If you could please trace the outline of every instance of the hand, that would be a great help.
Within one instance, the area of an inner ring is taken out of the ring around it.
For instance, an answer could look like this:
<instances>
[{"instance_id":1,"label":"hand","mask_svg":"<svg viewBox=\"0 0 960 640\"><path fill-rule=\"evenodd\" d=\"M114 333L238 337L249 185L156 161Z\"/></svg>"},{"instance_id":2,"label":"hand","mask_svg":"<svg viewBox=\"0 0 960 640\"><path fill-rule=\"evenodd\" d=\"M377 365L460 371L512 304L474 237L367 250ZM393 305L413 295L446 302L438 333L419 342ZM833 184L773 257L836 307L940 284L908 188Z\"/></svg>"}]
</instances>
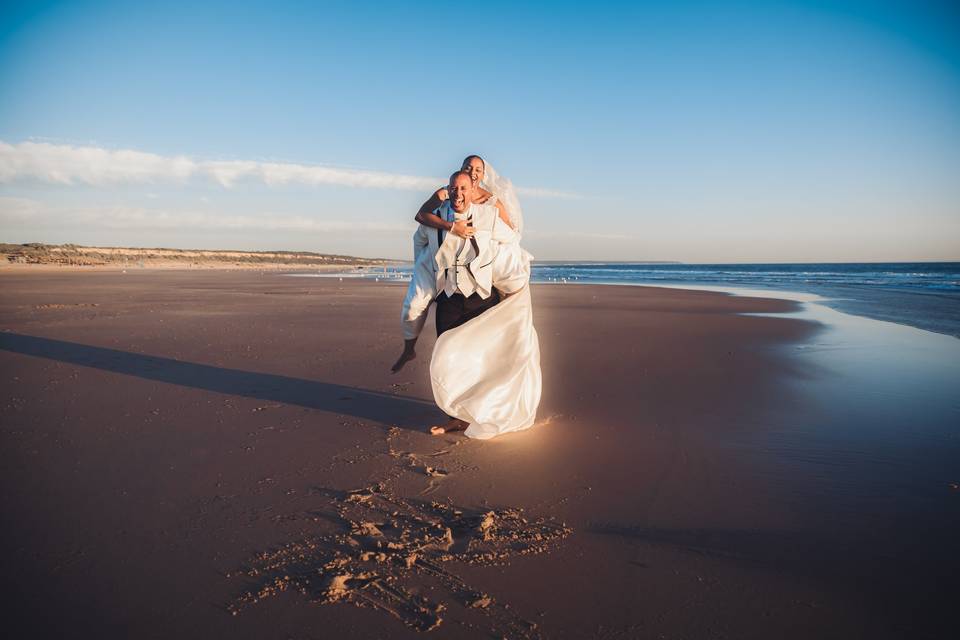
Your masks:
<instances>
[{"instance_id":1,"label":"hand","mask_svg":"<svg viewBox=\"0 0 960 640\"><path fill-rule=\"evenodd\" d=\"M465 238L469 238L474 235L475 231L473 227L468 225L468 221L464 220L461 220L454 222L450 232L457 236Z\"/></svg>"},{"instance_id":2,"label":"hand","mask_svg":"<svg viewBox=\"0 0 960 640\"><path fill-rule=\"evenodd\" d=\"M436 193L437 198L438 197L441 202L446 200L449 198L447 189L445 188L441 188L443 189L439 189Z\"/></svg>"}]
</instances>

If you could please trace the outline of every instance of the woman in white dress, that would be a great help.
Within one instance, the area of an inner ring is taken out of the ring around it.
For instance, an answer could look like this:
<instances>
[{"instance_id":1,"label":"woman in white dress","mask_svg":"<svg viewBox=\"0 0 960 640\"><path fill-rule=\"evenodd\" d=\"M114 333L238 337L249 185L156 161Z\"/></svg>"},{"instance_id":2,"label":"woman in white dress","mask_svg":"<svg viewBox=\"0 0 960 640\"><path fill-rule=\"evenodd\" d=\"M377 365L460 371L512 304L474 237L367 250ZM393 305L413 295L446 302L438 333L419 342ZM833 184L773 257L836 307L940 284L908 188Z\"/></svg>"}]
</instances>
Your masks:
<instances>
[{"instance_id":1,"label":"woman in white dress","mask_svg":"<svg viewBox=\"0 0 960 640\"><path fill-rule=\"evenodd\" d=\"M502 246L494 265L494 281L498 290L504 294L509 295L521 289L529 279L530 264L533 256L520 247L519 240L523 226L522 211L511 181L500 175L478 155L471 155L463 160L461 170L469 173L473 182L476 195L474 202L478 204L485 204L497 206L501 219L519 233L517 242ZM448 197L445 185L438 190L421 207L415 218L417 222L433 228L447 229L451 226L434 213ZM472 230L467 230L468 238Z\"/></svg>"},{"instance_id":2,"label":"woman in white dress","mask_svg":"<svg viewBox=\"0 0 960 640\"><path fill-rule=\"evenodd\" d=\"M533 426L541 395L542 384L538 336L533 325L529 281L531 256L518 245L523 225L522 211L511 182L500 176L478 156L470 156L464 162L464 170L470 173L476 188L474 202L482 198L485 205L494 199L500 202L501 219L506 207L509 222L518 233L518 242L500 245L493 269L495 287L507 294L514 294L460 326L445 331L437 340L430 365L431 380L436 403L450 418L448 424L431 428L433 434L463 430L469 438L486 439ZM436 295L434 271L430 270L429 258L415 242L415 254L420 251L409 290L421 301L428 298L423 315ZM418 219L423 225L452 231L452 224L421 209ZM441 202L445 190L441 189L433 197Z\"/></svg>"},{"instance_id":3,"label":"woman in white dress","mask_svg":"<svg viewBox=\"0 0 960 640\"><path fill-rule=\"evenodd\" d=\"M414 235L414 265L412 277L401 309L401 322L404 339L403 351L391 369L394 374L416 357L415 346L430 307L437 295L432 257L427 252L429 243L425 227L469 238L475 231L464 222L454 224L441 218L436 212L447 198L447 186L442 186L422 205L415 218L422 226ZM517 231L517 242L501 246L493 265L493 282L500 295L508 296L522 289L529 280L531 255L519 246L519 240L522 229L522 211L511 182L502 177L479 156L471 155L464 159L461 170L469 173L474 185L474 203L496 206L503 221Z\"/></svg>"}]
</instances>

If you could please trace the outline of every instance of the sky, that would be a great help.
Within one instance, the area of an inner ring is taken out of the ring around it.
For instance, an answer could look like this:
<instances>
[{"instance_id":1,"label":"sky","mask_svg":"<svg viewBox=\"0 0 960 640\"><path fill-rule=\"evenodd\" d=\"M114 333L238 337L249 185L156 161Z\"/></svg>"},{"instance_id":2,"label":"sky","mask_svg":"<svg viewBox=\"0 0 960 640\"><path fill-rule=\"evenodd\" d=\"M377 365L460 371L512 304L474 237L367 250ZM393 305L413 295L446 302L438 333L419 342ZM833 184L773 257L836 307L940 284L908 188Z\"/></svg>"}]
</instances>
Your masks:
<instances>
[{"instance_id":1,"label":"sky","mask_svg":"<svg viewBox=\"0 0 960 640\"><path fill-rule=\"evenodd\" d=\"M960 260L960 5L949 2L561 2L538 3L188 2L76 2L8 2L0 7L0 241L122 246L291 250L410 259L416 209L468 154L479 153L518 187L524 218L523 244L539 259L713 262L791 262Z\"/></svg>"}]
</instances>

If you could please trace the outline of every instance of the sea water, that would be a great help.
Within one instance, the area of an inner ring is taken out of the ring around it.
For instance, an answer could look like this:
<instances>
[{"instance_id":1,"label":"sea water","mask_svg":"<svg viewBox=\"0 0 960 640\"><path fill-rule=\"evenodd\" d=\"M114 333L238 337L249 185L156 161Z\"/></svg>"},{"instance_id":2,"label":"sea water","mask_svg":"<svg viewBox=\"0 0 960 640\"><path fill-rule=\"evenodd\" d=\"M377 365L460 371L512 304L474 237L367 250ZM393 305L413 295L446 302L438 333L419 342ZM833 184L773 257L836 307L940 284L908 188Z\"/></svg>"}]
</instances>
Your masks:
<instances>
[{"instance_id":1,"label":"sea water","mask_svg":"<svg viewBox=\"0 0 960 640\"><path fill-rule=\"evenodd\" d=\"M646 263L614 262L538 262L533 264L532 279L533 283L631 285L707 285L775 291L792 291L816 294L822 304L848 313L894 322L949 335L960 337L960 262L876 263L716 264ZM338 274L301 274L403 281L409 279L411 270L408 262L385 267L369 267Z\"/></svg>"}]
</instances>

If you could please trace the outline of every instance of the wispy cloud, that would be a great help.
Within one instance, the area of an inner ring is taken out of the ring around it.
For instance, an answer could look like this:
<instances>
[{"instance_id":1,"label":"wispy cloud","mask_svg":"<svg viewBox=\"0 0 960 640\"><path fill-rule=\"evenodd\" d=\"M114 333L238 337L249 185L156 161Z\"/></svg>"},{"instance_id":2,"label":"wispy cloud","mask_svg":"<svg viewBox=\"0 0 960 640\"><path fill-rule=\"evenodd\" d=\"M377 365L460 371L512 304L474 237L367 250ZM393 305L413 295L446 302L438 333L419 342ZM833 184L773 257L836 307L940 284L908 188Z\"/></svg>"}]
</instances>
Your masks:
<instances>
[{"instance_id":1,"label":"wispy cloud","mask_svg":"<svg viewBox=\"0 0 960 640\"><path fill-rule=\"evenodd\" d=\"M25 198L0 196L0 221L7 222L19 222L30 221L44 214L43 205L37 201Z\"/></svg>"},{"instance_id":2,"label":"wispy cloud","mask_svg":"<svg viewBox=\"0 0 960 640\"><path fill-rule=\"evenodd\" d=\"M0 223L12 226L28 223L33 227L81 227L87 229L190 230L197 231L242 231L265 232L281 231L334 233L342 231L376 233L410 232L410 224L366 222L361 220L351 221L317 219L306 216L268 212L258 215L218 215L197 211L121 206L110 206L87 208L52 206L33 200L21 198L0 197Z\"/></svg>"},{"instance_id":3,"label":"wispy cloud","mask_svg":"<svg viewBox=\"0 0 960 640\"><path fill-rule=\"evenodd\" d=\"M360 188L429 191L443 182L442 178L418 176L305 164L240 160L198 160L185 156L166 156L134 150L113 150L92 146L78 146L29 141L13 144L0 141L0 183L33 182L64 185L111 186L121 184L162 183L185 183L192 180L207 180L226 188L242 182L259 183L274 187L289 185L333 185ZM540 188L517 188L522 195L543 198L572 198L574 194Z\"/></svg>"},{"instance_id":4,"label":"wispy cloud","mask_svg":"<svg viewBox=\"0 0 960 640\"><path fill-rule=\"evenodd\" d=\"M543 231L529 230L524 232L524 237L531 237L539 240L546 239L564 239L587 240L635 240L636 236L624 234L608 234L573 231Z\"/></svg>"},{"instance_id":5,"label":"wispy cloud","mask_svg":"<svg viewBox=\"0 0 960 640\"><path fill-rule=\"evenodd\" d=\"M579 199L583 196L570 192L547 189L537 188L517 187L516 190L519 195L537 198L575 199Z\"/></svg>"}]
</instances>

